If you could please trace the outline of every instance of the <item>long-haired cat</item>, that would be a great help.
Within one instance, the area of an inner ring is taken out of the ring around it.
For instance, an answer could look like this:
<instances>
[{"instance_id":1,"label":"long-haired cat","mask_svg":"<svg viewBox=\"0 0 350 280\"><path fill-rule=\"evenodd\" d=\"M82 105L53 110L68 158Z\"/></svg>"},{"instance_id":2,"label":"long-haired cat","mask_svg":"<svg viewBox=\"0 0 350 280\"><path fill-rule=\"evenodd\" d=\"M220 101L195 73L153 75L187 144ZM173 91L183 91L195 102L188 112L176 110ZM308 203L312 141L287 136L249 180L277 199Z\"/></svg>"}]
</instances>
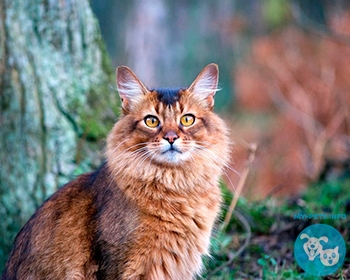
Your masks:
<instances>
[{"instance_id":1,"label":"long-haired cat","mask_svg":"<svg viewBox=\"0 0 350 280\"><path fill-rule=\"evenodd\" d=\"M200 274L202 267L201 257L208 254L211 231L220 208L221 199L218 180L228 160L229 147L227 130L223 121L213 112L214 96L217 90L218 68L214 63L204 68L189 88L148 90L132 71L124 66L117 68L117 86L122 102L123 113L107 138L106 163L93 173L84 174L61 188L38 209L17 236L3 275L1 279L118 279L189 280Z\"/></svg>"}]
</instances>

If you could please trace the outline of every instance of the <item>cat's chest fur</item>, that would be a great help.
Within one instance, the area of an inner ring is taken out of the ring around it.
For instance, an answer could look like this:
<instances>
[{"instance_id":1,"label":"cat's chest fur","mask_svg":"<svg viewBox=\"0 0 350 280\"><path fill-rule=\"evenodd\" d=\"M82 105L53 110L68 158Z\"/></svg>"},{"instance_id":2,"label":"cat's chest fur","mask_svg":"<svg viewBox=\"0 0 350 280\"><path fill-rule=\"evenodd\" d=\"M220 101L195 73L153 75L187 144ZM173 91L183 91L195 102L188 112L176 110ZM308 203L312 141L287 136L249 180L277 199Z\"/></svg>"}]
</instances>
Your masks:
<instances>
[{"instance_id":1,"label":"cat's chest fur","mask_svg":"<svg viewBox=\"0 0 350 280\"><path fill-rule=\"evenodd\" d=\"M154 170L153 178L157 178L147 182L142 176L138 178L134 172L132 176L122 176L124 185L118 184L130 203L137 207L137 225L134 229L133 234L134 238L128 252L129 257L123 269L122 279L177 279L190 279L199 274L202 268L201 256L208 254L211 231L221 203L220 190L215 183L216 179L197 174L195 178L189 173L185 175L179 171L160 170ZM162 176L157 176L157 173L162 173Z\"/></svg>"}]
</instances>

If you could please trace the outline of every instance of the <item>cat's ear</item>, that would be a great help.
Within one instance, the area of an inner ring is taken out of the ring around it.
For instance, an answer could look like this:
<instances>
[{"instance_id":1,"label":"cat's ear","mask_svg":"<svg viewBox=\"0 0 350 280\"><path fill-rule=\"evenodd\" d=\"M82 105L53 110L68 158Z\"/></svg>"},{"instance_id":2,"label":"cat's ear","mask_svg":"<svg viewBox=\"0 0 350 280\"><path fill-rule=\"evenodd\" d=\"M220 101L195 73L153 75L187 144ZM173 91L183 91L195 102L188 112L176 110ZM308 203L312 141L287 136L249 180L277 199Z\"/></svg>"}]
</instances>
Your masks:
<instances>
[{"instance_id":1,"label":"cat's ear","mask_svg":"<svg viewBox=\"0 0 350 280\"><path fill-rule=\"evenodd\" d=\"M207 108L212 109L214 105L214 98L215 94L218 90L217 85L218 87L219 70L217 64L211 63L204 68L191 85L188 89L196 99L200 101Z\"/></svg>"},{"instance_id":2,"label":"cat's ear","mask_svg":"<svg viewBox=\"0 0 350 280\"><path fill-rule=\"evenodd\" d=\"M137 103L142 97L142 96L146 94L148 90L134 73L131 69L125 66L121 66L116 69L116 78L117 88L122 101L122 106L124 111L127 112L132 108L133 104Z\"/></svg>"}]
</instances>

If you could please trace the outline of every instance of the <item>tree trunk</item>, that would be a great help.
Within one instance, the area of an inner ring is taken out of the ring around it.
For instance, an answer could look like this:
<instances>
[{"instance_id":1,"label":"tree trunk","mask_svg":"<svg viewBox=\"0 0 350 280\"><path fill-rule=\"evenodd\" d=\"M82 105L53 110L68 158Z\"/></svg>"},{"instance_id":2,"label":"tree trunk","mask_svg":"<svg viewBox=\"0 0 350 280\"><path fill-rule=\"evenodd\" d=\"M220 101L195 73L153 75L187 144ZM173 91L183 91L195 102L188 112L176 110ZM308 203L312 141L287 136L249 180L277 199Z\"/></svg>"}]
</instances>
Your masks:
<instances>
[{"instance_id":1,"label":"tree trunk","mask_svg":"<svg viewBox=\"0 0 350 280\"><path fill-rule=\"evenodd\" d=\"M76 174L99 162L101 158L91 151L93 145L101 156L101 140L110 129L115 118L118 99L116 93L111 92L110 86L114 84L111 68L100 34L99 28L90 8L88 0L35 0L31 1L13 0L0 0L0 218L0 272L1 272L16 233L40 204L61 185L69 180Z\"/></svg>"}]
</instances>

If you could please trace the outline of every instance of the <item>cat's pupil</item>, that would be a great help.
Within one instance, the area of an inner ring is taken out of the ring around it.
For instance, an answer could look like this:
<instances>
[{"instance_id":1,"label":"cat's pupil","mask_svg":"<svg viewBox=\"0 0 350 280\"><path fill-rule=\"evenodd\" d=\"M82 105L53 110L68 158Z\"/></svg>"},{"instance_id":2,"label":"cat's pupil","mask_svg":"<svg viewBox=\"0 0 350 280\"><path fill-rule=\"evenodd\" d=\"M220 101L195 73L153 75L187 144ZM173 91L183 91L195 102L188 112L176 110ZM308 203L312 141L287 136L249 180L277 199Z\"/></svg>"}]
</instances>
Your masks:
<instances>
[{"instance_id":1,"label":"cat's pupil","mask_svg":"<svg viewBox=\"0 0 350 280\"><path fill-rule=\"evenodd\" d=\"M327 257L327 255L325 254L323 256L325 260Z\"/></svg>"},{"instance_id":2,"label":"cat's pupil","mask_svg":"<svg viewBox=\"0 0 350 280\"><path fill-rule=\"evenodd\" d=\"M335 253L332 253L332 257L335 258L336 257Z\"/></svg>"}]
</instances>

